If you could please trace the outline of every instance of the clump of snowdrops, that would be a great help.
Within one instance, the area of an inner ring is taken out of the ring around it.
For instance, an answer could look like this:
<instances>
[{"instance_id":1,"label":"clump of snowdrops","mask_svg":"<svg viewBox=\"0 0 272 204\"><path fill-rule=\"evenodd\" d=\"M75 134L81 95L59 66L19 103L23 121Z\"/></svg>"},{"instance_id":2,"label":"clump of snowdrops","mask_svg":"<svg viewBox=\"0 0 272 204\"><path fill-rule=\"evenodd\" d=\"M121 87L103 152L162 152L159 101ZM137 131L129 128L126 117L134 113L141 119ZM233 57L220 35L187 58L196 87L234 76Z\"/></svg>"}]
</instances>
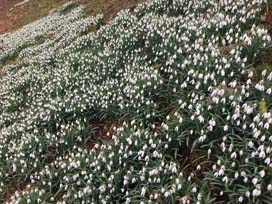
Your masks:
<instances>
[{"instance_id":1,"label":"clump of snowdrops","mask_svg":"<svg viewBox=\"0 0 272 204\"><path fill-rule=\"evenodd\" d=\"M0 61L16 54L16 63L6 65L0 79L0 195L4 198L13 185L26 183L29 187L16 192L8 200L12 203L143 203L238 203L272 203L272 167L271 163L272 127L272 68L264 59L271 51L271 38L261 18L265 11L265 0L231 0L227 1L207 0L194 1L186 0L150 0L136 7L133 13L123 9L108 25L103 25L103 16L85 17L81 8L75 8L69 14L54 13L10 35L0 36L5 45ZM94 141L97 121L111 121L113 125L104 136L106 140ZM11 39L24 39L10 44ZM39 30L45 25L49 26L43 30Z\"/></svg>"}]
</instances>

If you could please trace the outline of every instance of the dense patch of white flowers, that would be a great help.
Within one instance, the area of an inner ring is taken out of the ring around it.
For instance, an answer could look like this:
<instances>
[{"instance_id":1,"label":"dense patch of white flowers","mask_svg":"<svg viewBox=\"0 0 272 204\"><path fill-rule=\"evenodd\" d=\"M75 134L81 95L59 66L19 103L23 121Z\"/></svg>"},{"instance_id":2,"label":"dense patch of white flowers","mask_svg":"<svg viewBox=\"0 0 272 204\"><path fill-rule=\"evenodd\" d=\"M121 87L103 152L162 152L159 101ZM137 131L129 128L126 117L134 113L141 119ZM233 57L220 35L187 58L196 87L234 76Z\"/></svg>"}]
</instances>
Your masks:
<instances>
[{"instance_id":1,"label":"dense patch of white flowers","mask_svg":"<svg viewBox=\"0 0 272 204\"><path fill-rule=\"evenodd\" d=\"M148 203L231 203L271 203L272 189L272 110L272 69L268 66L256 67L271 49L271 38L261 20L265 7L265 0L171 0L150 0L136 7L133 13L123 10L107 25L103 25L103 16L84 17L82 7L74 8L67 13L60 9L46 17L13 33L0 36L3 51L0 55L0 63L16 54L16 63L4 66L0 79L0 199L13 183L29 183L29 188L15 194L10 198L10 203L137 203L141 204ZM116 125L103 136L111 139L90 146L90 142L95 136L95 121L110 121ZM117 121L122 117L123 123Z\"/></svg>"}]
</instances>

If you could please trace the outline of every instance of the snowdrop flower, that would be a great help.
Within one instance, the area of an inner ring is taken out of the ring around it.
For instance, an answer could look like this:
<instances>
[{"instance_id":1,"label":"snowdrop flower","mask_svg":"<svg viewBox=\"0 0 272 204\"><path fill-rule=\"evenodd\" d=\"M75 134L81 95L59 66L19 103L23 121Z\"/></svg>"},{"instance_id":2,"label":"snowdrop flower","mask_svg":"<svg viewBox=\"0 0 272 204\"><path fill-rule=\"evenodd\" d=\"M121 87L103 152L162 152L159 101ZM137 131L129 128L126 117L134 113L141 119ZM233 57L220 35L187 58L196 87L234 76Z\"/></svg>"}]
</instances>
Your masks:
<instances>
[{"instance_id":1,"label":"snowdrop flower","mask_svg":"<svg viewBox=\"0 0 272 204\"><path fill-rule=\"evenodd\" d=\"M272 184L268 184L267 189L268 191L272 191Z\"/></svg>"},{"instance_id":2,"label":"snowdrop flower","mask_svg":"<svg viewBox=\"0 0 272 204\"><path fill-rule=\"evenodd\" d=\"M253 178L252 181L253 184L256 185L258 181L258 179L257 178Z\"/></svg>"},{"instance_id":3,"label":"snowdrop flower","mask_svg":"<svg viewBox=\"0 0 272 204\"><path fill-rule=\"evenodd\" d=\"M142 187L141 192L141 196L144 197L146 193L146 188L144 187Z\"/></svg>"},{"instance_id":4,"label":"snowdrop flower","mask_svg":"<svg viewBox=\"0 0 272 204\"><path fill-rule=\"evenodd\" d=\"M254 189L252 192L252 196L255 197L257 197L261 195L261 190L258 189Z\"/></svg>"},{"instance_id":5,"label":"snowdrop flower","mask_svg":"<svg viewBox=\"0 0 272 204\"><path fill-rule=\"evenodd\" d=\"M261 177L264 177L265 175L265 171L263 170L261 170L259 174L260 174Z\"/></svg>"}]
</instances>

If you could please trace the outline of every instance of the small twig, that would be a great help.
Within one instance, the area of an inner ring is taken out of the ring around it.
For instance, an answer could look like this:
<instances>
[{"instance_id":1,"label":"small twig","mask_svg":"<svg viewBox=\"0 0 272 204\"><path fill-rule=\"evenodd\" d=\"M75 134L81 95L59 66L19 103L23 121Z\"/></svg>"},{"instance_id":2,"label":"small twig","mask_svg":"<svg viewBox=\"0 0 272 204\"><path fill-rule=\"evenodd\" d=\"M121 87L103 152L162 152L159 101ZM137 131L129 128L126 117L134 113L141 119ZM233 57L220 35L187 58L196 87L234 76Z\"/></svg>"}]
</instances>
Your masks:
<instances>
[{"instance_id":1,"label":"small twig","mask_svg":"<svg viewBox=\"0 0 272 204\"><path fill-rule=\"evenodd\" d=\"M188 159L188 157L186 157L186 158L183 162L181 166L184 166L186 163Z\"/></svg>"},{"instance_id":2,"label":"small twig","mask_svg":"<svg viewBox=\"0 0 272 204\"><path fill-rule=\"evenodd\" d=\"M202 156L194 160L190 163L188 164L184 167L181 169L185 170L189 167L197 162L202 159L206 157L207 156Z\"/></svg>"},{"instance_id":3,"label":"small twig","mask_svg":"<svg viewBox=\"0 0 272 204\"><path fill-rule=\"evenodd\" d=\"M271 0L267 0L266 3L266 14L268 18L270 15L270 5L269 1Z\"/></svg>"},{"instance_id":4,"label":"small twig","mask_svg":"<svg viewBox=\"0 0 272 204\"><path fill-rule=\"evenodd\" d=\"M202 156L198 158L193 161L192 160L192 164L193 164L202 159L206 157L206 155Z\"/></svg>"}]
</instances>

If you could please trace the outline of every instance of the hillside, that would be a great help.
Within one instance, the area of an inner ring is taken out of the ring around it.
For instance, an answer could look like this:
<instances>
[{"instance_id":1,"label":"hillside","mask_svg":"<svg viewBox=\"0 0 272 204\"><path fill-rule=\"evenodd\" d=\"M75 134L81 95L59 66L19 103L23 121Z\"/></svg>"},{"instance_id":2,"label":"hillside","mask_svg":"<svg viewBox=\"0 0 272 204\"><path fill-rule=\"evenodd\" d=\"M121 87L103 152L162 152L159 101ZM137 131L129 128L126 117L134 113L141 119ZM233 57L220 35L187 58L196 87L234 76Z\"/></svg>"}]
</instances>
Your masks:
<instances>
[{"instance_id":1,"label":"hillside","mask_svg":"<svg viewBox=\"0 0 272 204\"><path fill-rule=\"evenodd\" d=\"M55 203L59 204L72 203L177 204L197 203L234 204L272 204L272 96L271 24L270 7L265 0L222 1L214 0L148 0L135 7L124 3L122 8L130 8L116 12L91 16L91 5L74 2L63 2L61 7L56 6L45 16L12 32L0 34L0 203Z\"/></svg>"},{"instance_id":2,"label":"hillside","mask_svg":"<svg viewBox=\"0 0 272 204\"><path fill-rule=\"evenodd\" d=\"M7 32L11 32L20 28L23 26L48 15L51 10L59 7L70 1L68 0L0 0L0 34ZM106 21L108 21L114 17L119 10L126 9L131 9L135 7L139 3L144 0L74 0L77 4L84 5L84 13L91 15L96 15L100 13L104 14Z\"/></svg>"}]
</instances>

